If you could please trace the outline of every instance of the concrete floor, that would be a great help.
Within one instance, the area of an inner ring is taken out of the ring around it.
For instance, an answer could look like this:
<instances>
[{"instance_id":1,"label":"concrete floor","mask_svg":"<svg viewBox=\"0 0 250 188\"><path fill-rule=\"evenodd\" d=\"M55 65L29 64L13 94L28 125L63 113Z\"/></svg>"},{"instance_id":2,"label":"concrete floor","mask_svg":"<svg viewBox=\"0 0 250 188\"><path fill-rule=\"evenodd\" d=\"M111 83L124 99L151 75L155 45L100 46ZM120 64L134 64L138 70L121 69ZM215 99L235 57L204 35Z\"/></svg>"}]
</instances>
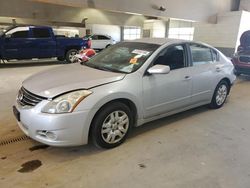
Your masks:
<instances>
[{"instance_id":1,"label":"concrete floor","mask_svg":"<svg viewBox=\"0 0 250 188\"><path fill-rule=\"evenodd\" d=\"M156 121L135 129L124 144L117 148L110 150L100 150L91 145L69 148L61 148L47 147L31 140L27 140L6 145L0 147L0 187L62 187L105 188L110 187L129 188L149 187L160 188L244 188L250 187L250 115L250 79L246 77L240 77L235 85L229 98L224 107L218 110L212 110L202 107ZM11 110L11 106L22 80L34 73L52 67L58 66L56 62L43 63L0 65L0 140L13 138L23 135L17 126ZM32 162L27 167L25 162Z\"/></svg>"}]
</instances>

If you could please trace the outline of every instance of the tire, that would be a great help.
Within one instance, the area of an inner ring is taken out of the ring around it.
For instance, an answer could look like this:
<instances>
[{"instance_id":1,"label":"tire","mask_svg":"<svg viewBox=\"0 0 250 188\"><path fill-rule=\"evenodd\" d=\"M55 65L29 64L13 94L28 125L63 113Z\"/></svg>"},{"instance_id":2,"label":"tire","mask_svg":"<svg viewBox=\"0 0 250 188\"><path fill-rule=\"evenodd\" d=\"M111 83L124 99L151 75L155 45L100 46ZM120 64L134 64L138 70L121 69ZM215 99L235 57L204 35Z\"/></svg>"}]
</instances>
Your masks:
<instances>
[{"instance_id":1,"label":"tire","mask_svg":"<svg viewBox=\"0 0 250 188\"><path fill-rule=\"evenodd\" d=\"M111 44L109 44L104 48L107 48L111 46Z\"/></svg>"},{"instance_id":2,"label":"tire","mask_svg":"<svg viewBox=\"0 0 250 188\"><path fill-rule=\"evenodd\" d=\"M105 148L107 149L116 147L123 143L125 141L132 126L133 121L131 112L128 106L120 102L116 102L108 104L101 109L95 117L93 123L92 121L91 137L94 144L98 147Z\"/></svg>"},{"instance_id":3,"label":"tire","mask_svg":"<svg viewBox=\"0 0 250 188\"><path fill-rule=\"evenodd\" d=\"M63 57L57 57L57 60L60 61L64 61L66 59Z\"/></svg>"},{"instance_id":4,"label":"tire","mask_svg":"<svg viewBox=\"0 0 250 188\"><path fill-rule=\"evenodd\" d=\"M223 81L220 81L215 90L213 96L212 100L210 104L210 108L215 109L221 108L224 104L226 100L230 90L230 86L229 86L228 82L224 81L226 80L221 80Z\"/></svg>"},{"instance_id":5,"label":"tire","mask_svg":"<svg viewBox=\"0 0 250 188\"><path fill-rule=\"evenodd\" d=\"M72 50L67 51L66 56L65 58L68 63L73 63L74 59L73 58L74 54L75 56L78 52L78 50L74 49L70 49Z\"/></svg>"}]
</instances>

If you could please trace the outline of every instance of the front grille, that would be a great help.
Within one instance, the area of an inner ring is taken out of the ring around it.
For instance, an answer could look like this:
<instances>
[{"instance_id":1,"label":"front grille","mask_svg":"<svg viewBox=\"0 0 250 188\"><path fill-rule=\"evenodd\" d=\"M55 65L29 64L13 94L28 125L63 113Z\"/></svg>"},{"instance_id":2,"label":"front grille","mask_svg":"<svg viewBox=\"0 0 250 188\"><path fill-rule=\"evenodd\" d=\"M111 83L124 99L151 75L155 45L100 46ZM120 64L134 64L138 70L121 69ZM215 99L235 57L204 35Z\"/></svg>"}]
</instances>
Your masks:
<instances>
[{"instance_id":1,"label":"front grille","mask_svg":"<svg viewBox=\"0 0 250 188\"><path fill-rule=\"evenodd\" d=\"M250 56L240 56L239 58L240 62L249 63L250 61Z\"/></svg>"},{"instance_id":2,"label":"front grille","mask_svg":"<svg viewBox=\"0 0 250 188\"><path fill-rule=\"evenodd\" d=\"M34 106L36 105L43 100L47 99L44 97L39 96L32 93L27 90L23 87L19 90L17 98L18 103L22 105L23 106Z\"/></svg>"}]
</instances>

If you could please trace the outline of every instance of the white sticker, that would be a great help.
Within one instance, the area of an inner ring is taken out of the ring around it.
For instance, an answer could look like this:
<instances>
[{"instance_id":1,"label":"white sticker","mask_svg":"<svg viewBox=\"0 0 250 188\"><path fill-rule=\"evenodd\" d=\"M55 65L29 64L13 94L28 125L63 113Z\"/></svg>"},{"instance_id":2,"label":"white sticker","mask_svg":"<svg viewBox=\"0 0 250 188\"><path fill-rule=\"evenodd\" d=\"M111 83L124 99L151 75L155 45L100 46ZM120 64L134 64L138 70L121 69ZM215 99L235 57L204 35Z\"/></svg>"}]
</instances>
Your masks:
<instances>
[{"instance_id":1,"label":"white sticker","mask_svg":"<svg viewBox=\"0 0 250 188\"><path fill-rule=\"evenodd\" d=\"M136 49L132 51L132 53L140 55L146 56L151 52L143 50Z\"/></svg>"}]
</instances>

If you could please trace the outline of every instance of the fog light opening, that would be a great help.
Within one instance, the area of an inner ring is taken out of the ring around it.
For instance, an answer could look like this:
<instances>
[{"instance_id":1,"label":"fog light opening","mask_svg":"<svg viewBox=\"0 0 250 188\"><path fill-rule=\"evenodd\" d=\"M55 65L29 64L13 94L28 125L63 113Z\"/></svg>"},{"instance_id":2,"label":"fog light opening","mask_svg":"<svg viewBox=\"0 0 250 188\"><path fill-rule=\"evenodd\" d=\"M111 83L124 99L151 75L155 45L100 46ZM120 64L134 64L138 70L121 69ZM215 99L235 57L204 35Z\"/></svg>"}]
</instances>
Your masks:
<instances>
[{"instance_id":1,"label":"fog light opening","mask_svg":"<svg viewBox=\"0 0 250 188\"><path fill-rule=\"evenodd\" d=\"M40 136L45 137L51 140L56 140L57 137L55 133L50 131L44 130L40 130L36 132L38 133L37 134Z\"/></svg>"},{"instance_id":2,"label":"fog light opening","mask_svg":"<svg viewBox=\"0 0 250 188\"><path fill-rule=\"evenodd\" d=\"M48 131L46 134L47 138L51 139L52 140L56 140L56 138L57 138L55 133Z\"/></svg>"}]
</instances>

